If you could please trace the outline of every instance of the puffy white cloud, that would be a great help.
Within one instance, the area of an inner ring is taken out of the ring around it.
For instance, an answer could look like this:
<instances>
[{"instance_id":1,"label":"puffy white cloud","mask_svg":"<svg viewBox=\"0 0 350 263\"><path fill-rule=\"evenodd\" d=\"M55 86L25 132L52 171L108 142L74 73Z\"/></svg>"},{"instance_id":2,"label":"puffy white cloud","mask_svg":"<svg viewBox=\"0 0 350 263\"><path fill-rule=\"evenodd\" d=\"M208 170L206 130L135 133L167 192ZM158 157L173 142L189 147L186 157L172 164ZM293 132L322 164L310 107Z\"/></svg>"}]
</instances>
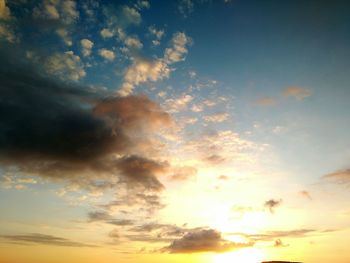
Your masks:
<instances>
[{"instance_id":1,"label":"puffy white cloud","mask_svg":"<svg viewBox=\"0 0 350 263\"><path fill-rule=\"evenodd\" d=\"M113 51L103 48L102 49L98 49L100 50L98 51L100 56L106 59L111 61L115 59L115 53Z\"/></svg>"},{"instance_id":2,"label":"puffy white cloud","mask_svg":"<svg viewBox=\"0 0 350 263\"><path fill-rule=\"evenodd\" d=\"M83 56L89 56L91 54L91 50L94 44L93 42L88 39L83 39L80 41L82 48L82 52Z\"/></svg>"},{"instance_id":3,"label":"puffy white cloud","mask_svg":"<svg viewBox=\"0 0 350 263\"><path fill-rule=\"evenodd\" d=\"M140 49L144 46L143 45L137 36L130 36L126 37L126 38L124 42L127 47L134 49Z\"/></svg>"},{"instance_id":4,"label":"puffy white cloud","mask_svg":"<svg viewBox=\"0 0 350 263\"><path fill-rule=\"evenodd\" d=\"M115 34L111 29L105 28L100 31L100 35L104 38L110 38L114 36Z\"/></svg>"},{"instance_id":5,"label":"puffy white cloud","mask_svg":"<svg viewBox=\"0 0 350 263\"><path fill-rule=\"evenodd\" d=\"M171 71L169 65L184 59L184 56L187 52L187 48L186 46L190 43L190 39L183 33L178 32L174 36L172 40L172 47L166 49L165 53L163 58L161 58L150 60L138 57L134 58L132 65L126 70L124 77L124 81L119 91L118 90L119 95L125 96L131 94L136 85L150 81L154 82L168 77ZM126 37L122 30L118 31L121 39L126 39Z\"/></svg>"},{"instance_id":6,"label":"puffy white cloud","mask_svg":"<svg viewBox=\"0 0 350 263\"><path fill-rule=\"evenodd\" d=\"M131 66L127 70L124 76L124 82L121 88L118 93L123 96L130 94L133 90L135 86L145 82L150 81L154 82L168 77L170 72L168 65L164 61L160 59L154 60L149 60L138 58L136 58Z\"/></svg>"},{"instance_id":7,"label":"puffy white cloud","mask_svg":"<svg viewBox=\"0 0 350 263\"><path fill-rule=\"evenodd\" d=\"M190 44L191 40L190 39L185 33L181 32L177 32L174 36L172 40L172 47L166 49L165 51L164 58L167 63L170 64L178 62L182 60L184 60L184 56L186 55L188 51L186 46Z\"/></svg>"},{"instance_id":8,"label":"puffy white cloud","mask_svg":"<svg viewBox=\"0 0 350 263\"><path fill-rule=\"evenodd\" d=\"M66 45L71 46L72 42L70 35L70 27L79 17L79 13L77 9L76 2L72 0L43 0L40 4L33 9L33 17L50 20L55 20L60 21L60 26L56 29L56 33L60 36Z\"/></svg>"},{"instance_id":9,"label":"puffy white cloud","mask_svg":"<svg viewBox=\"0 0 350 263\"><path fill-rule=\"evenodd\" d=\"M189 103L193 100L193 97L190 95L186 94L176 99L170 99L166 100L165 105L165 107L168 111L173 113L178 112L185 109Z\"/></svg>"},{"instance_id":10,"label":"puffy white cloud","mask_svg":"<svg viewBox=\"0 0 350 263\"><path fill-rule=\"evenodd\" d=\"M45 67L47 72L58 76L62 79L65 79L77 81L78 80L86 75L86 73L82 64L79 56L74 54L72 51L70 51L63 53L56 53L49 57L48 58L45 63Z\"/></svg>"},{"instance_id":11,"label":"puffy white cloud","mask_svg":"<svg viewBox=\"0 0 350 263\"><path fill-rule=\"evenodd\" d=\"M229 115L228 113L218 113L216 114L208 115L203 117L203 118L206 122L210 122L219 123L224 121L228 119Z\"/></svg>"}]
</instances>

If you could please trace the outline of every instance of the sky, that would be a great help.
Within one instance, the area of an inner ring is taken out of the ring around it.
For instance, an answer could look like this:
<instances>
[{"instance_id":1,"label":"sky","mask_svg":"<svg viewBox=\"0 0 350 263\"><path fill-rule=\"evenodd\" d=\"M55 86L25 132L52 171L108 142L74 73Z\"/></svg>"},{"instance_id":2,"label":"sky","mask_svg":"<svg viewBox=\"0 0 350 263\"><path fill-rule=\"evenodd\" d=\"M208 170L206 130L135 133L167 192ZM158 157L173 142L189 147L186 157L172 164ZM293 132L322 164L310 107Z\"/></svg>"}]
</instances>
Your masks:
<instances>
[{"instance_id":1,"label":"sky","mask_svg":"<svg viewBox=\"0 0 350 263\"><path fill-rule=\"evenodd\" d=\"M124 1L68 0L0 0L0 263L101 263L158 263L163 262L218 263L239 262L254 263L271 260L349 263L350 221L350 103L350 22L348 1L192 0L165 1L147 0Z\"/></svg>"}]
</instances>

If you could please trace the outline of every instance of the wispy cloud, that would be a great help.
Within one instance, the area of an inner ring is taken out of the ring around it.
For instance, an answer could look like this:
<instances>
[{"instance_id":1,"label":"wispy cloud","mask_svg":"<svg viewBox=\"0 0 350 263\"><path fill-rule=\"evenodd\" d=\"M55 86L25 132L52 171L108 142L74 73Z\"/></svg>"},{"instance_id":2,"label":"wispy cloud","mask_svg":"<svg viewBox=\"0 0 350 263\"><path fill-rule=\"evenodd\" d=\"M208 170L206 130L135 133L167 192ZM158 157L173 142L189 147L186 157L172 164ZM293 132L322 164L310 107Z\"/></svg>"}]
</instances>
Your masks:
<instances>
[{"instance_id":1,"label":"wispy cloud","mask_svg":"<svg viewBox=\"0 0 350 263\"><path fill-rule=\"evenodd\" d=\"M343 169L327 174L323 176L324 179L328 179L333 181L337 183L344 184L350 184L350 169Z\"/></svg>"},{"instance_id":2,"label":"wispy cloud","mask_svg":"<svg viewBox=\"0 0 350 263\"><path fill-rule=\"evenodd\" d=\"M65 238L42 234L36 233L30 233L32 234L14 235L6 235L0 236L2 238L8 241L19 244L37 244L52 245L56 246L75 247L96 247L96 246L78 242L75 242Z\"/></svg>"}]
</instances>

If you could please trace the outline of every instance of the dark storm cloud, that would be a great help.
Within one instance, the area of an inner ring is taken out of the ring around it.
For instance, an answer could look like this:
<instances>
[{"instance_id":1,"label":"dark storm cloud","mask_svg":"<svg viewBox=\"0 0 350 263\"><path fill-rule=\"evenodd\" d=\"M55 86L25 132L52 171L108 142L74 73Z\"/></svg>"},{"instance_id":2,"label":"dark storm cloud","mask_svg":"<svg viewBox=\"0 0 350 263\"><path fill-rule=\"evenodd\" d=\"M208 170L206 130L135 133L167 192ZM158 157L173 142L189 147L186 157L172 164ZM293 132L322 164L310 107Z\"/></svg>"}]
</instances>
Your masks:
<instances>
[{"instance_id":1,"label":"dark storm cloud","mask_svg":"<svg viewBox=\"0 0 350 263\"><path fill-rule=\"evenodd\" d=\"M18 244L36 244L53 245L57 246L76 247L95 247L95 246L77 242L71 241L67 239L50 235L41 234L35 233L30 233L32 234L14 235L4 235L0 237L11 242L14 242Z\"/></svg>"},{"instance_id":2,"label":"dark storm cloud","mask_svg":"<svg viewBox=\"0 0 350 263\"><path fill-rule=\"evenodd\" d=\"M281 205L282 201L281 199L279 200L271 199L269 200L264 203L264 207L269 209L270 212L273 213L275 208Z\"/></svg>"},{"instance_id":3,"label":"dark storm cloud","mask_svg":"<svg viewBox=\"0 0 350 263\"><path fill-rule=\"evenodd\" d=\"M190 253L209 252L213 252L220 253L229 251L240 248L251 246L254 244L250 243L236 243L223 239L220 232L212 229L202 229L185 234L182 238L175 240L167 247L163 248L163 251L167 251L171 253Z\"/></svg>"},{"instance_id":4,"label":"dark storm cloud","mask_svg":"<svg viewBox=\"0 0 350 263\"><path fill-rule=\"evenodd\" d=\"M91 185L90 177L122 174L121 178L127 183L140 185L151 190L159 190L163 187L154 174L163 171L166 165L130 153L137 152L140 142L144 137L147 142L147 134L169 126L172 122L170 116L161 110L160 106L144 96L110 97L103 99L106 95L78 85L47 77L40 73L34 65L22 62L10 52L5 53L3 48L0 54L1 63L0 68L0 165L5 168L15 166L20 172L58 179L64 178L70 180L77 178L86 185ZM106 181L106 185L96 184L97 189L110 187ZM126 156L118 159L115 155Z\"/></svg>"}]
</instances>

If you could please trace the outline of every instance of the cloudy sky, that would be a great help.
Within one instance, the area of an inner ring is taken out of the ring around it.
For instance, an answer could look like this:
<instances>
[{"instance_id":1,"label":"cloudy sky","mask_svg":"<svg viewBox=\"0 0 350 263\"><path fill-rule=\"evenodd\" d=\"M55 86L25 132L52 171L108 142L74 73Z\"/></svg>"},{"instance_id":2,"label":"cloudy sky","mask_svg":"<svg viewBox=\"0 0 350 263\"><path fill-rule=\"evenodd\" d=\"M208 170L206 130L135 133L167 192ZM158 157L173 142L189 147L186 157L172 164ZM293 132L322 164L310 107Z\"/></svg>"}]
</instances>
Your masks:
<instances>
[{"instance_id":1,"label":"cloudy sky","mask_svg":"<svg viewBox=\"0 0 350 263\"><path fill-rule=\"evenodd\" d=\"M350 103L350 17L350 4L346 1L281 1L205 0L151 1L0 0L0 263L101 263L152 263L169 262L218 263L239 262L254 263L266 260L285 260L309 262L349 262L350 223Z\"/></svg>"}]
</instances>

